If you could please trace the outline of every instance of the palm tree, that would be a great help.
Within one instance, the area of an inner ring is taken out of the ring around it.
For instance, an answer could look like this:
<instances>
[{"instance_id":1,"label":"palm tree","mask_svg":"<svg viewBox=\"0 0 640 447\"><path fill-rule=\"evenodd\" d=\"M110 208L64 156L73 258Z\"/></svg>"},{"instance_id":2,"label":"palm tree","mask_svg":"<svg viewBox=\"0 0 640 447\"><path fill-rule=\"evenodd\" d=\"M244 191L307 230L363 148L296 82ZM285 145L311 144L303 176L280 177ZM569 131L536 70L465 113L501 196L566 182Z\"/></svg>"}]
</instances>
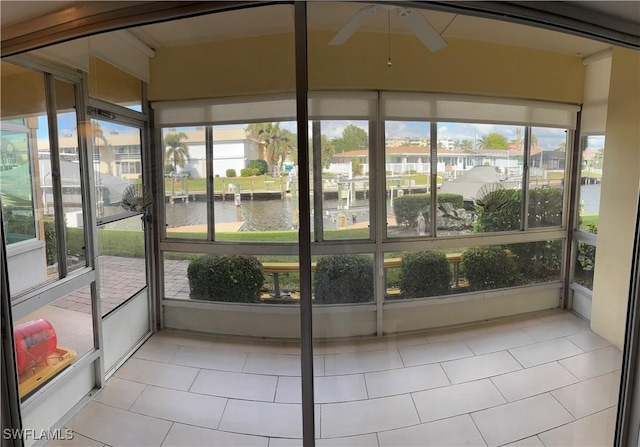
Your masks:
<instances>
[{"instance_id":1,"label":"palm tree","mask_svg":"<svg viewBox=\"0 0 640 447\"><path fill-rule=\"evenodd\" d=\"M174 174L177 173L177 167L183 168L190 159L189 149L187 144L181 140L189 139L183 131L178 133L169 133L164 136L165 156L165 162L171 158L173 162Z\"/></svg>"},{"instance_id":2,"label":"palm tree","mask_svg":"<svg viewBox=\"0 0 640 447\"><path fill-rule=\"evenodd\" d=\"M114 175L113 167L115 162L115 151L112 145L108 141L104 135L104 132L100 125L97 121L92 120L90 127L91 136L95 147L97 150L101 163L105 163L107 168L107 175Z\"/></svg>"},{"instance_id":3,"label":"palm tree","mask_svg":"<svg viewBox=\"0 0 640 447\"><path fill-rule=\"evenodd\" d=\"M257 143L262 149L270 169L273 173L277 168L281 173L286 156L294 149L294 138L293 134L285 129L281 129L279 123L256 123L249 125L246 129L248 139Z\"/></svg>"}]
</instances>

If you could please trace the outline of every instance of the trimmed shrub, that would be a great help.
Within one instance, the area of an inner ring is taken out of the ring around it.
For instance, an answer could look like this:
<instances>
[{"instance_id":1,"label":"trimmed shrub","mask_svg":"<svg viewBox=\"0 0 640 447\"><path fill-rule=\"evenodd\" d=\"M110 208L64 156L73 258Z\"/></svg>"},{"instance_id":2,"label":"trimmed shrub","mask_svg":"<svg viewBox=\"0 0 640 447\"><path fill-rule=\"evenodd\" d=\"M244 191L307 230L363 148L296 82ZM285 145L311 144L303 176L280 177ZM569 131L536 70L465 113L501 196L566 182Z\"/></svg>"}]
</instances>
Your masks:
<instances>
[{"instance_id":1,"label":"trimmed shrub","mask_svg":"<svg viewBox=\"0 0 640 447\"><path fill-rule=\"evenodd\" d=\"M446 295L451 292L452 273L444 252L436 251L425 251L405 254L402 259L400 278L400 286L403 298L413 298Z\"/></svg>"},{"instance_id":2,"label":"trimmed shrub","mask_svg":"<svg viewBox=\"0 0 640 447\"><path fill-rule=\"evenodd\" d=\"M245 168L241 170L241 177L246 177L257 176L258 174L258 170L253 168Z\"/></svg>"},{"instance_id":3,"label":"trimmed shrub","mask_svg":"<svg viewBox=\"0 0 640 447\"><path fill-rule=\"evenodd\" d=\"M367 256L357 255L334 255L322 257L317 263L314 280L315 304L373 302L374 297L373 268L373 260Z\"/></svg>"},{"instance_id":4,"label":"trimmed shrub","mask_svg":"<svg viewBox=\"0 0 640 447\"><path fill-rule=\"evenodd\" d=\"M461 267L462 273L468 282L470 291L487 290L510 287L518 284L519 280L518 270L513 259L507 256L504 248L497 246L473 248L466 249L462 254Z\"/></svg>"},{"instance_id":5,"label":"trimmed shrub","mask_svg":"<svg viewBox=\"0 0 640 447\"><path fill-rule=\"evenodd\" d=\"M231 302L259 302L260 294L264 281L263 265L254 256L231 255L219 256L205 255L196 258L190 262L187 272L190 289L190 299Z\"/></svg>"},{"instance_id":6,"label":"trimmed shrub","mask_svg":"<svg viewBox=\"0 0 640 447\"><path fill-rule=\"evenodd\" d=\"M248 168L254 169L257 170L258 174L256 175L263 175L268 173L269 171L268 164L265 160L259 159L255 159L257 160L251 160L249 163Z\"/></svg>"},{"instance_id":7,"label":"trimmed shrub","mask_svg":"<svg viewBox=\"0 0 640 447\"><path fill-rule=\"evenodd\" d=\"M393 199L393 209L397 224L412 227L417 220L420 213L430 210L430 194L426 193L419 193L417 194L408 194ZM445 193L439 193L436 197L437 204L450 203L457 209L464 207L463 195Z\"/></svg>"},{"instance_id":8,"label":"trimmed shrub","mask_svg":"<svg viewBox=\"0 0 640 447\"><path fill-rule=\"evenodd\" d=\"M227 169L225 174L227 178L228 177L235 177L237 176L236 171L235 169Z\"/></svg>"}]
</instances>

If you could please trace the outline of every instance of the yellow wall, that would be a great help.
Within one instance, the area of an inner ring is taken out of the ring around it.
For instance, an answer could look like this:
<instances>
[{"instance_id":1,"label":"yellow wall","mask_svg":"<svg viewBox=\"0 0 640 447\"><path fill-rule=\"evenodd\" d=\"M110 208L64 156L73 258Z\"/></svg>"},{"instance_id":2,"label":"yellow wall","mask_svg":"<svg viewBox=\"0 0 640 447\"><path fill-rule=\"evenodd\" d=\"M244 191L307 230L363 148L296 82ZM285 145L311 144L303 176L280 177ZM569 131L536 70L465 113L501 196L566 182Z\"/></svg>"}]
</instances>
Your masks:
<instances>
[{"instance_id":1,"label":"yellow wall","mask_svg":"<svg viewBox=\"0 0 640 447\"><path fill-rule=\"evenodd\" d=\"M439 52L431 53L412 35L393 35L391 48L392 68L387 68L387 35L375 33L358 33L342 46L327 46L332 34L324 32L312 32L309 38L309 86L311 90L349 89L360 90L395 90L449 92L581 103L583 94L584 68L580 58L509 46L448 38L449 45ZM169 100L241 95L268 92L295 92L294 34L280 34L183 47L158 49L156 56L151 60L151 81L148 92L149 100Z\"/></svg>"},{"instance_id":2,"label":"yellow wall","mask_svg":"<svg viewBox=\"0 0 640 447\"><path fill-rule=\"evenodd\" d=\"M90 62L90 72L88 78L88 84L89 96L117 104L125 105L140 105L142 102L142 85L141 81L102 60L92 56Z\"/></svg>"},{"instance_id":3,"label":"yellow wall","mask_svg":"<svg viewBox=\"0 0 640 447\"><path fill-rule=\"evenodd\" d=\"M620 348L623 344L629 287L631 259L634 239L636 210L640 177L640 52L614 47L612 57L612 64L608 108L603 178L601 192L599 226L591 325L593 330Z\"/></svg>"}]
</instances>

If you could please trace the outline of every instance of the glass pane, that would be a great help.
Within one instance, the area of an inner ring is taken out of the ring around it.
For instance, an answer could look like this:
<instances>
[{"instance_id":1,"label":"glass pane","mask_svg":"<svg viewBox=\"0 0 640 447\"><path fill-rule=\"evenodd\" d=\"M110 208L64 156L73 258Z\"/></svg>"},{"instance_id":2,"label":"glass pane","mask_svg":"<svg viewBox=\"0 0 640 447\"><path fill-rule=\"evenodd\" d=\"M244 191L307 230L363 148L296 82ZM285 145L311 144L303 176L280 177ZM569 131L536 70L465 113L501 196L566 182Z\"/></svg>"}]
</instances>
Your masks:
<instances>
[{"instance_id":1,"label":"glass pane","mask_svg":"<svg viewBox=\"0 0 640 447\"><path fill-rule=\"evenodd\" d=\"M139 129L106 121L91 119L91 136L94 147L94 168L97 200L96 209L97 217L102 218L116 215L129 211L122 203L123 192L130 185L142 182L141 140Z\"/></svg>"},{"instance_id":2,"label":"glass pane","mask_svg":"<svg viewBox=\"0 0 640 447\"><path fill-rule=\"evenodd\" d=\"M314 305L333 304L362 303L370 303L374 301L373 255L363 254L337 254L335 255L317 257L312 264L314 271L313 283Z\"/></svg>"},{"instance_id":3,"label":"glass pane","mask_svg":"<svg viewBox=\"0 0 640 447\"><path fill-rule=\"evenodd\" d=\"M51 184L50 146L43 75L5 62L1 62L2 85L0 103L2 118L0 125L0 187L6 242L9 248L7 252L10 287L13 298L27 290L58 278L58 263L57 240Z\"/></svg>"},{"instance_id":4,"label":"glass pane","mask_svg":"<svg viewBox=\"0 0 640 447\"><path fill-rule=\"evenodd\" d=\"M297 139L294 122L271 122L213 127L213 151L215 240L254 241L276 242L283 241L297 241L298 236L297 151Z\"/></svg>"},{"instance_id":5,"label":"glass pane","mask_svg":"<svg viewBox=\"0 0 640 447\"><path fill-rule=\"evenodd\" d=\"M325 240L340 239L366 239L370 238L369 167L369 125L368 121L349 120L351 121L321 121L320 126L323 166L321 191L322 197L323 235Z\"/></svg>"},{"instance_id":6,"label":"glass pane","mask_svg":"<svg viewBox=\"0 0 640 447\"><path fill-rule=\"evenodd\" d=\"M469 291L486 290L514 286L560 280L560 271L562 263L562 240L511 244L500 246L472 248L460 251L460 273L459 286L467 286Z\"/></svg>"},{"instance_id":7,"label":"glass pane","mask_svg":"<svg viewBox=\"0 0 640 447\"><path fill-rule=\"evenodd\" d=\"M531 162L529 184L529 195L528 224L530 228L551 227L562 225L562 215L565 180L567 131L564 129L532 127L531 132Z\"/></svg>"},{"instance_id":8,"label":"glass pane","mask_svg":"<svg viewBox=\"0 0 640 447\"><path fill-rule=\"evenodd\" d=\"M71 364L94 348L94 336L91 309L91 296L90 287L88 286L65 296L19 320L14 322L14 333L17 351L17 360L20 394L23 399L31 394Z\"/></svg>"},{"instance_id":9,"label":"glass pane","mask_svg":"<svg viewBox=\"0 0 640 447\"><path fill-rule=\"evenodd\" d=\"M414 236L429 236L431 232L430 203L431 172L430 161L430 122L410 122L388 121L385 124L385 151L387 211L387 235L391 237Z\"/></svg>"},{"instance_id":10,"label":"glass pane","mask_svg":"<svg viewBox=\"0 0 640 447\"><path fill-rule=\"evenodd\" d=\"M297 256L260 255L205 255L190 253L165 252L164 262L165 298L191 300L267 304L298 304L300 287L299 261Z\"/></svg>"},{"instance_id":11,"label":"glass pane","mask_svg":"<svg viewBox=\"0 0 640 447\"><path fill-rule=\"evenodd\" d=\"M205 134L204 126L196 128L171 128L162 130L164 151L165 220L167 231L167 237L176 238L207 239L207 204Z\"/></svg>"},{"instance_id":12,"label":"glass pane","mask_svg":"<svg viewBox=\"0 0 640 447\"><path fill-rule=\"evenodd\" d=\"M386 253L384 261L385 281L386 287L385 300L392 300L413 298L440 297L454 293L462 288L460 284L459 269L461 258L461 253L457 248L447 250L432 250L409 252Z\"/></svg>"},{"instance_id":13,"label":"glass pane","mask_svg":"<svg viewBox=\"0 0 640 447\"><path fill-rule=\"evenodd\" d=\"M588 136L583 141L580 195L580 211L579 228L588 231L590 227L595 226L597 228L599 212L600 198L600 194L604 156L605 136Z\"/></svg>"},{"instance_id":14,"label":"glass pane","mask_svg":"<svg viewBox=\"0 0 640 447\"><path fill-rule=\"evenodd\" d=\"M596 246L588 244L585 242L577 241L577 258L575 263L574 276L574 282L593 291L593 284L595 272Z\"/></svg>"},{"instance_id":15,"label":"glass pane","mask_svg":"<svg viewBox=\"0 0 640 447\"><path fill-rule=\"evenodd\" d=\"M98 227L98 256L97 265L100 272L101 286L100 292L102 315L105 315L135 295L147 285L143 217L135 216Z\"/></svg>"},{"instance_id":16,"label":"glass pane","mask_svg":"<svg viewBox=\"0 0 640 447\"><path fill-rule=\"evenodd\" d=\"M69 271L86 266L85 251L85 241L83 225L84 221L82 206L82 184L80 171L78 150L77 123L75 109L75 97L74 86L60 81L55 81L58 131L60 158L63 209L65 220L65 225L67 248L67 267Z\"/></svg>"},{"instance_id":17,"label":"glass pane","mask_svg":"<svg viewBox=\"0 0 640 447\"><path fill-rule=\"evenodd\" d=\"M443 180L437 193L437 234L443 236L463 234L517 230L521 228L522 172L524 149L524 128L520 126L511 126L477 123L464 123L438 122L438 181Z\"/></svg>"},{"instance_id":18,"label":"glass pane","mask_svg":"<svg viewBox=\"0 0 640 447\"><path fill-rule=\"evenodd\" d=\"M140 80L98 58L92 57L90 62L89 85L89 96L99 99L137 111L141 111L142 99L142 84Z\"/></svg>"},{"instance_id":19,"label":"glass pane","mask_svg":"<svg viewBox=\"0 0 640 447\"><path fill-rule=\"evenodd\" d=\"M0 185L2 193L3 213L5 225L7 245L36 237L36 231L32 190L30 154L29 147L29 132L26 126L24 131L18 131L2 130L1 135L1 148Z\"/></svg>"}]
</instances>

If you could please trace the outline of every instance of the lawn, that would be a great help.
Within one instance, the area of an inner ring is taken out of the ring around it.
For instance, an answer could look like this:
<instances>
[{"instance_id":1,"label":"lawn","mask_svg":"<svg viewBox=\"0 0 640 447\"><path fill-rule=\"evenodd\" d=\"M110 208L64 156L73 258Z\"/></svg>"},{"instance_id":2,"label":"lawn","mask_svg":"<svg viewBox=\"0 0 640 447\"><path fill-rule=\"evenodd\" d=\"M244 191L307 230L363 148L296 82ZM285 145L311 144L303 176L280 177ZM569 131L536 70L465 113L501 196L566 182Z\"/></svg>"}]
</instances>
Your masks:
<instances>
[{"instance_id":1,"label":"lawn","mask_svg":"<svg viewBox=\"0 0 640 447\"><path fill-rule=\"evenodd\" d=\"M260 175L262 176L244 177L218 177L214 178L214 191L218 193L225 191L229 191L229 185L234 184L237 190L239 184L240 191L253 191L270 190L279 191L286 187L287 177L272 177L269 175ZM429 184L429 177L425 174L413 174L409 175L402 175L400 180L400 186L407 186L407 182L412 181L414 185L423 186ZM206 190L206 178L190 178L185 180L187 189L190 193L204 193ZM171 191L171 182L175 180L170 177L165 177L165 191ZM182 187L182 179L176 179L174 186L174 191L180 191ZM397 186L398 180L388 180L388 186ZM438 174L438 184L442 183L443 179L442 175ZM334 176L323 175L323 179L330 179ZM368 182L368 176L363 180Z\"/></svg>"},{"instance_id":2,"label":"lawn","mask_svg":"<svg viewBox=\"0 0 640 447\"><path fill-rule=\"evenodd\" d=\"M585 215L580 217L580 224L579 228L582 230L588 230L589 226L598 224L599 215Z\"/></svg>"}]
</instances>

